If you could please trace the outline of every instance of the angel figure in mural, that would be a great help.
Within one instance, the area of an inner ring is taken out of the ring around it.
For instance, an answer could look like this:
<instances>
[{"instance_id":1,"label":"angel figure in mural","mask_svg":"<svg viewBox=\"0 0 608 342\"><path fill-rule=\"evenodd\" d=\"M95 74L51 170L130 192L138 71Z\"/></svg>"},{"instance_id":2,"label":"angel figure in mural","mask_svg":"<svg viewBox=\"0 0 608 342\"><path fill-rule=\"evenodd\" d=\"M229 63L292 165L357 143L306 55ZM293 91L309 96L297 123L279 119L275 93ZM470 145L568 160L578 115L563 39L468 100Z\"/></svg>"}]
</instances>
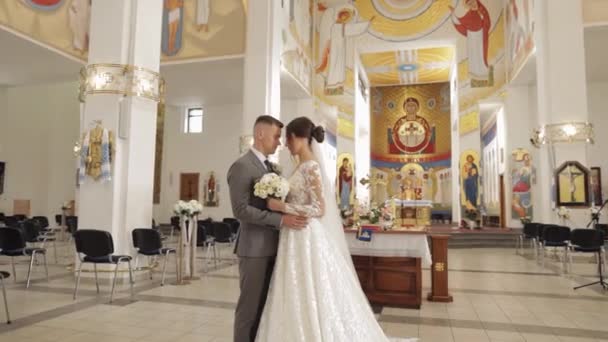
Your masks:
<instances>
[{"instance_id":1,"label":"angel figure in mural","mask_svg":"<svg viewBox=\"0 0 608 342\"><path fill-rule=\"evenodd\" d=\"M164 54L170 56L175 55L181 47L182 39L182 31L184 0L164 0L164 12L163 25L163 31L161 47Z\"/></svg>"},{"instance_id":2,"label":"angel figure in mural","mask_svg":"<svg viewBox=\"0 0 608 342\"><path fill-rule=\"evenodd\" d=\"M341 95L344 91L344 83L346 76L346 72L347 40L365 33L374 19L374 16L368 22L357 22L358 17L356 8L350 4L327 8L329 7L319 2L318 9L323 12L320 22L319 29L320 38L319 43L319 47L321 52L320 59L315 71L317 74L321 73L325 73L326 77L325 86L325 94L330 95Z\"/></svg>"},{"instance_id":3,"label":"angel figure in mural","mask_svg":"<svg viewBox=\"0 0 608 342\"><path fill-rule=\"evenodd\" d=\"M471 78L471 86L476 87L491 86L492 81L492 68L488 63L489 35L491 24L491 20L489 12L480 0L465 0L464 3L467 10L466 14L459 18L455 14L455 7L449 6L452 15L452 21L457 31L467 38L467 51L469 74Z\"/></svg>"},{"instance_id":4,"label":"angel figure in mural","mask_svg":"<svg viewBox=\"0 0 608 342\"><path fill-rule=\"evenodd\" d=\"M197 0L196 15L196 22L197 30L207 32L210 30L208 25L211 8L210 7L210 0Z\"/></svg>"},{"instance_id":5,"label":"angel figure in mural","mask_svg":"<svg viewBox=\"0 0 608 342\"><path fill-rule=\"evenodd\" d=\"M311 13L312 7L312 0L291 0L290 14L296 28L297 33L301 42L304 46L308 46L310 44L311 30L311 24L312 18Z\"/></svg>"},{"instance_id":6,"label":"angel figure in mural","mask_svg":"<svg viewBox=\"0 0 608 342\"><path fill-rule=\"evenodd\" d=\"M90 14L91 10L91 0L72 0L68 13L69 25L73 35L72 46L73 48L83 54L88 51L89 41Z\"/></svg>"}]
</instances>

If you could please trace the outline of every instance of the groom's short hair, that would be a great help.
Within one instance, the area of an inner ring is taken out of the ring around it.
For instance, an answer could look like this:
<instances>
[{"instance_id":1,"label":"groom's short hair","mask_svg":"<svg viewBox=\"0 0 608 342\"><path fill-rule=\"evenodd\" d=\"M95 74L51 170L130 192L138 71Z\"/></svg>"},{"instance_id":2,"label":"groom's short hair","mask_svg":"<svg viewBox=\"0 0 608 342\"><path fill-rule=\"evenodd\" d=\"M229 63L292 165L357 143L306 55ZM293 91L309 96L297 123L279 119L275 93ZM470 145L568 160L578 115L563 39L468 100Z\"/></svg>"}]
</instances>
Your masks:
<instances>
[{"instance_id":1,"label":"groom's short hair","mask_svg":"<svg viewBox=\"0 0 608 342\"><path fill-rule=\"evenodd\" d=\"M255 122L254 127L258 126L260 124L264 124L276 126L280 128L284 128L284 124L279 120L272 116L268 115L262 115L257 118Z\"/></svg>"}]
</instances>

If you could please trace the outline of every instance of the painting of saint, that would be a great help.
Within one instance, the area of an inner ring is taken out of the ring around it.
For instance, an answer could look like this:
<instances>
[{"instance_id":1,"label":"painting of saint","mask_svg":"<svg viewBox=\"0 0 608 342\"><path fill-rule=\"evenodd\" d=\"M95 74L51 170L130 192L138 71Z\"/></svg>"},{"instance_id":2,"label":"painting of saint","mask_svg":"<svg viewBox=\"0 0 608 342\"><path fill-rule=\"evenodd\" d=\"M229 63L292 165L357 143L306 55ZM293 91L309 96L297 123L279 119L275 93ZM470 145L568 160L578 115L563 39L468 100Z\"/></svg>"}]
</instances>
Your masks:
<instances>
[{"instance_id":1,"label":"painting of saint","mask_svg":"<svg viewBox=\"0 0 608 342\"><path fill-rule=\"evenodd\" d=\"M72 32L73 37L72 42L72 47L76 50L83 54L88 51L89 43L90 22L91 14L91 0L72 0L68 13L69 22L69 26Z\"/></svg>"},{"instance_id":2,"label":"painting of saint","mask_svg":"<svg viewBox=\"0 0 608 342\"><path fill-rule=\"evenodd\" d=\"M527 150L521 149L516 149L513 153L513 167L511 171L512 185L512 218L517 219L528 218L532 218L532 200L531 196L532 186L532 180L534 173L530 155Z\"/></svg>"},{"instance_id":3,"label":"painting of saint","mask_svg":"<svg viewBox=\"0 0 608 342\"><path fill-rule=\"evenodd\" d=\"M207 32L210 30L208 25L211 8L210 7L210 0L197 0L196 15L196 20L197 30Z\"/></svg>"},{"instance_id":4,"label":"painting of saint","mask_svg":"<svg viewBox=\"0 0 608 342\"><path fill-rule=\"evenodd\" d=\"M466 161L463 163L461 171L462 173L462 177L464 198L463 205L466 210L477 210L478 206L479 188L479 169L476 163L476 158L473 153L466 153Z\"/></svg>"},{"instance_id":5,"label":"painting of saint","mask_svg":"<svg viewBox=\"0 0 608 342\"><path fill-rule=\"evenodd\" d=\"M467 38L467 46L468 68L472 87L484 87L491 86L492 75L491 77L492 69L488 62L489 36L491 25L491 20L489 12L480 0L465 0L464 4L468 11L461 17L456 16L454 7L449 6L452 16L452 21L455 28L458 32Z\"/></svg>"},{"instance_id":6,"label":"painting of saint","mask_svg":"<svg viewBox=\"0 0 608 342\"><path fill-rule=\"evenodd\" d=\"M161 48L163 53L168 56L174 56L181 48L182 42L184 1L182 0L164 0L162 36Z\"/></svg>"},{"instance_id":7,"label":"painting of saint","mask_svg":"<svg viewBox=\"0 0 608 342\"><path fill-rule=\"evenodd\" d=\"M329 8L320 3L317 8L323 12L320 21L319 31L320 37L319 43L320 55L320 59L315 71L318 74L322 73L326 76L325 87L325 94L330 95L342 95L344 92L344 82L346 78L346 55L347 41L349 38L359 36L367 31L373 18L367 22L357 22L358 17L357 11L353 5L343 5Z\"/></svg>"},{"instance_id":8,"label":"painting of saint","mask_svg":"<svg viewBox=\"0 0 608 342\"><path fill-rule=\"evenodd\" d=\"M337 159L343 159L338 171L338 182L339 206L341 210L345 211L351 209L351 197L353 189L353 168L351 162L352 157L349 154Z\"/></svg>"},{"instance_id":9,"label":"painting of saint","mask_svg":"<svg viewBox=\"0 0 608 342\"><path fill-rule=\"evenodd\" d=\"M218 194L219 188L214 172L210 172L209 176L205 185L205 192L204 205L208 207L215 207L219 206Z\"/></svg>"}]
</instances>

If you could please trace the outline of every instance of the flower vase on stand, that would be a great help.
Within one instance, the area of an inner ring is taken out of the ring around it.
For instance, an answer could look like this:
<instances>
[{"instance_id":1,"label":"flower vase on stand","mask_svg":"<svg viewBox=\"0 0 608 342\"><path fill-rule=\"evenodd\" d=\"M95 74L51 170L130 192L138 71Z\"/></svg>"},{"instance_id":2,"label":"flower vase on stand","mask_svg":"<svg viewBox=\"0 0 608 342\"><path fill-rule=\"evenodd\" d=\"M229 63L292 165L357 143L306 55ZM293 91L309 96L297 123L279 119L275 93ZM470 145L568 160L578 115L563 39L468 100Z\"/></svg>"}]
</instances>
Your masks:
<instances>
[{"instance_id":1,"label":"flower vase on stand","mask_svg":"<svg viewBox=\"0 0 608 342\"><path fill-rule=\"evenodd\" d=\"M178 262L177 281L177 285L185 285L189 283L187 280L187 270L189 270L189 260L190 262L189 254L190 250L189 231L188 227L189 223L189 218L183 214L180 219L181 227L180 232L180 236L178 246Z\"/></svg>"},{"instance_id":2,"label":"flower vase on stand","mask_svg":"<svg viewBox=\"0 0 608 342\"><path fill-rule=\"evenodd\" d=\"M197 240L197 227L198 217L196 214L189 219L190 225L190 241L189 256L188 280L197 280L201 278L197 276L196 269L196 262Z\"/></svg>"}]
</instances>

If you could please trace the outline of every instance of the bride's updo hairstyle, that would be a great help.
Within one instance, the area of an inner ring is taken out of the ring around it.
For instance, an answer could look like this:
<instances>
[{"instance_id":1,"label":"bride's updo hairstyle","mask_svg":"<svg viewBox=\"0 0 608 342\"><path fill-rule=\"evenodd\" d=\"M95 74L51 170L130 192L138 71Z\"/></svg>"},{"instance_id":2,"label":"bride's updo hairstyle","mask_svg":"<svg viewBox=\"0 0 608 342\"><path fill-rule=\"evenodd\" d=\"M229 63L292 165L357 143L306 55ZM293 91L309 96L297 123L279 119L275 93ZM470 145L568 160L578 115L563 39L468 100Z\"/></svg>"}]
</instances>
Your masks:
<instances>
[{"instance_id":1,"label":"bride's updo hairstyle","mask_svg":"<svg viewBox=\"0 0 608 342\"><path fill-rule=\"evenodd\" d=\"M300 117L291 121L286 127L286 133L287 137L293 136L300 138L307 138L310 146L312 142L313 137L317 142L322 143L325 139L325 129L321 126L316 126L309 118L305 117Z\"/></svg>"}]
</instances>

